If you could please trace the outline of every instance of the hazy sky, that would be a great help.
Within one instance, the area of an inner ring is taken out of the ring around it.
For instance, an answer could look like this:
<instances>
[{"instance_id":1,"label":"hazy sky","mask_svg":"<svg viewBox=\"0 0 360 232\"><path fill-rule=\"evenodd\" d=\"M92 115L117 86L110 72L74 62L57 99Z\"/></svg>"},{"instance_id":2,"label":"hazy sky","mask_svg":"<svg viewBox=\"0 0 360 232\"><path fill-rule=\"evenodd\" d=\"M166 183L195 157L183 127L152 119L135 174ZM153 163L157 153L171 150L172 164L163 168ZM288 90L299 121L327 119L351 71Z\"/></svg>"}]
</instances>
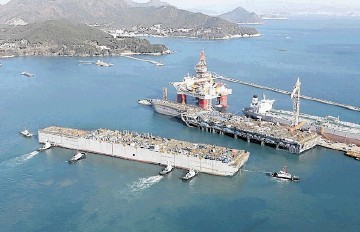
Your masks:
<instances>
[{"instance_id":1,"label":"hazy sky","mask_svg":"<svg viewBox=\"0 0 360 232\"><path fill-rule=\"evenodd\" d=\"M180 8L188 9L191 8L204 8L210 10L218 11L231 10L235 8L240 6L246 9L256 11L262 11L268 9L286 10L288 9L301 8L301 9L314 7L318 8L322 5L330 7L345 8L360 8L360 0L162 0ZM147 0L134 0L137 2L147 2Z\"/></svg>"},{"instance_id":2,"label":"hazy sky","mask_svg":"<svg viewBox=\"0 0 360 232\"><path fill-rule=\"evenodd\" d=\"M286 11L298 9L307 9L314 8L321 9L322 6L333 7L345 9L360 9L360 0L162 0L183 9L194 9L194 8L210 10L220 12L228 11L240 6L246 9L257 12L262 11L272 10L281 11L281 10ZM9 0L0 0L0 3L3 4L9 2ZM148 0L132 0L138 2L148 2Z\"/></svg>"}]
</instances>

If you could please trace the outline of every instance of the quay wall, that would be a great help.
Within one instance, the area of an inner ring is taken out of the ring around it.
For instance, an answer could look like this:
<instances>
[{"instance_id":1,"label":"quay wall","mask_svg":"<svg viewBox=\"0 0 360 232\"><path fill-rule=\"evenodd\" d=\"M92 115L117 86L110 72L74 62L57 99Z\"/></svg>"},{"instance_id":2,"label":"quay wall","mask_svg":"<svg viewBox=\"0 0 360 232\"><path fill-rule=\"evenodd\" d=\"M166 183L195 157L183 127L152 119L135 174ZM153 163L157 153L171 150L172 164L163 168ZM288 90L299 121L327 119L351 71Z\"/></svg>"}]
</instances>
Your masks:
<instances>
[{"instance_id":1,"label":"quay wall","mask_svg":"<svg viewBox=\"0 0 360 232\"><path fill-rule=\"evenodd\" d=\"M45 143L47 140L55 146L70 149L78 150L125 159L162 165L170 164L176 168L185 169L189 169L191 168L200 172L222 176L232 176L245 164L248 159L249 155L247 152L241 160L241 161L234 163L224 163L220 161L202 158L180 154L170 154L158 151L116 143L106 142L92 139L88 139L81 137L73 137L53 134L40 131L38 132L39 138L39 143Z\"/></svg>"}]
</instances>

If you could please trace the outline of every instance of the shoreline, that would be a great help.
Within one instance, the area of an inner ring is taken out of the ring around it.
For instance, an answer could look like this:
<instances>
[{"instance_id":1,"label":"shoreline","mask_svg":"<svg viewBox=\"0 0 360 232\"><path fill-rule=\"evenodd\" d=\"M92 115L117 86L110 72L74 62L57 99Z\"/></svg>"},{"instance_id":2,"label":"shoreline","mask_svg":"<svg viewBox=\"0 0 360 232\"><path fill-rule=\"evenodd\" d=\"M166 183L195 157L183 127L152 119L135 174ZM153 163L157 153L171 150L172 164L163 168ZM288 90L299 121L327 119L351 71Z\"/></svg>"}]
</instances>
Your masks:
<instances>
[{"instance_id":1,"label":"shoreline","mask_svg":"<svg viewBox=\"0 0 360 232\"><path fill-rule=\"evenodd\" d=\"M169 50L165 53L142 53L128 52L124 52L119 54L113 55L95 55L91 56L85 55L20 55L16 56L14 55L8 56L10 55L4 56L0 56L0 59L5 59L21 57L84 57L88 58L103 57L117 57L126 56L139 55L158 56L173 54L173 52Z\"/></svg>"},{"instance_id":2,"label":"shoreline","mask_svg":"<svg viewBox=\"0 0 360 232\"><path fill-rule=\"evenodd\" d=\"M258 37L262 35L261 33L257 33L255 34L245 34L241 35L239 34L231 35L227 35L222 37L214 38L203 38L192 36L178 36L162 35L158 35L142 34L130 35L132 36L124 35L119 35L119 37L144 37L163 38L183 38L190 39L209 40L213 40L230 39L243 38L254 37ZM260 23L262 24L257 24L260 25L265 23Z\"/></svg>"}]
</instances>

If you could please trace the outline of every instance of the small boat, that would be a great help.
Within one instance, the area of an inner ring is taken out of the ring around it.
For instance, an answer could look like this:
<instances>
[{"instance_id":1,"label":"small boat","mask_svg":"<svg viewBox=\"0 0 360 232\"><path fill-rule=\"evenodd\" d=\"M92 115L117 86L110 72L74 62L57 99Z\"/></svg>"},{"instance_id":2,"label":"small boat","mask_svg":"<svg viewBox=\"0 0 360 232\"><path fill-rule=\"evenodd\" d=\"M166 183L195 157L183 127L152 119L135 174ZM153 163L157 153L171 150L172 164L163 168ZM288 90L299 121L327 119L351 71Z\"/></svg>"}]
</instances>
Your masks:
<instances>
[{"instance_id":1,"label":"small boat","mask_svg":"<svg viewBox=\"0 0 360 232\"><path fill-rule=\"evenodd\" d=\"M172 165L168 164L165 168L166 169L163 169L160 173L160 175L165 175L171 172L173 168Z\"/></svg>"},{"instance_id":2,"label":"small boat","mask_svg":"<svg viewBox=\"0 0 360 232\"><path fill-rule=\"evenodd\" d=\"M152 100L150 99L141 99L143 100L138 100L138 102L139 104L146 105L150 106L152 104Z\"/></svg>"},{"instance_id":3,"label":"small boat","mask_svg":"<svg viewBox=\"0 0 360 232\"><path fill-rule=\"evenodd\" d=\"M283 168L283 170L278 171L280 172L275 172L269 173L269 175L275 178L284 179L292 181L298 181L301 179L297 176L294 176L287 172L286 167L285 165Z\"/></svg>"},{"instance_id":4,"label":"small boat","mask_svg":"<svg viewBox=\"0 0 360 232\"><path fill-rule=\"evenodd\" d=\"M105 61L97 60L97 62L95 63L97 66L104 67L109 67L113 65L114 64L103 62Z\"/></svg>"},{"instance_id":5,"label":"small boat","mask_svg":"<svg viewBox=\"0 0 360 232\"><path fill-rule=\"evenodd\" d=\"M25 137L29 138L33 136L32 132L31 134L26 128L25 130L20 132L20 134L24 136Z\"/></svg>"},{"instance_id":6,"label":"small boat","mask_svg":"<svg viewBox=\"0 0 360 232\"><path fill-rule=\"evenodd\" d=\"M48 149L52 147L51 143L48 141L46 141L44 145L42 146L44 147L39 148L39 151L43 151Z\"/></svg>"},{"instance_id":7,"label":"small boat","mask_svg":"<svg viewBox=\"0 0 360 232\"><path fill-rule=\"evenodd\" d=\"M193 169L190 169L186 174L186 175L181 178L183 179L181 180L186 181L190 180L197 175L197 171L196 173Z\"/></svg>"},{"instance_id":8,"label":"small boat","mask_svg":"<svg viewBox=\"0 0 360 232\"><path fill-rule=\"evenodd\" d=\"M69 164L74 163L78 161L86 158L86 153L84 152L77 152L77 154L76 154L69 160L68 161Z\"/></svg>"},{"instance_id":9,"label":"small boat","mask_svg":"<svg viewBox=\"0 0 360 232\"><path fill-rule=\"evenodd\" d=\"M28 77L32 77L35 75L26 71L25 71L20 74Z\"/></svg>"}]
</instances>

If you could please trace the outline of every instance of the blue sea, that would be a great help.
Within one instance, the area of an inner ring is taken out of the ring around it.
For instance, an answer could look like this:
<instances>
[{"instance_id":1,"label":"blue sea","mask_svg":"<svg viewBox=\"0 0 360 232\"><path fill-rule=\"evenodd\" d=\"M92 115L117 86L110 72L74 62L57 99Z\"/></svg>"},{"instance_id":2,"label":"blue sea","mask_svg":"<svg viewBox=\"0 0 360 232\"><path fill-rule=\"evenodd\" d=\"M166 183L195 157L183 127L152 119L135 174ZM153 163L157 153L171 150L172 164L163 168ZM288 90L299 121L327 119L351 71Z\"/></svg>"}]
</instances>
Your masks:
<instances>
[{"instance_id":1,"label":"blue sea","mask_svg":"<svg viewBox=\"0 0 360 232\"><path fill-rule=\"evenodd\" d=\"M0 76L0 231L360 231L359 213L360 209L360 163L338 152L321 148L316 148L299 155L292 154L225 136L203 132L197 129L184 126L181 122L155 113L150 108L136 104L139 98L162 98L162 87L168 87L170 98L175 99L175 92L168 83L180 80L188 73L193 73L200 51L205 50L209 69L221 75L287 90L291 90L298 76L302 83L302 94L360 107L360 20L355 18L293 18L288 20L270 21L256 27L262 32L262 37L213 41L209 40L164 38L149 38L152 42L165 44L175 54L149 58L165 63L163 67L120 57L109 57L103 59L114 64L111 68L80 64L78 57L29 57L1 59ZM159 176L160 166L135 162L89 154L86 159L72 165L65 163L76 151L56 148L40 153L31 153L39 147L36 135L29 140L18 135L25 127L36 134L37 130L52 125L90 130L101 128L147 132L156 135L201 143L206 143L248 150L251 154L244 170L232 177L219 177L201 174L187 184L179 180L185 171L176 170L166 177ZM291 110L292 104L289 96L283 95L228 82L234 93L229 98L229 111L241 113L241 109L249 104L253 94L263 95L276 100L274 108ZM328 115L339 116L342 120L360 123L360 113L314 102L301 100L301 112L324 116ZM298 183L271 180L264 172L277 171L287 164L289 172L302 178ZM23 70L36 74L32 79L19 75ZM94 62L98 58L88 58Z\"/></svg>"}]
</instances>

